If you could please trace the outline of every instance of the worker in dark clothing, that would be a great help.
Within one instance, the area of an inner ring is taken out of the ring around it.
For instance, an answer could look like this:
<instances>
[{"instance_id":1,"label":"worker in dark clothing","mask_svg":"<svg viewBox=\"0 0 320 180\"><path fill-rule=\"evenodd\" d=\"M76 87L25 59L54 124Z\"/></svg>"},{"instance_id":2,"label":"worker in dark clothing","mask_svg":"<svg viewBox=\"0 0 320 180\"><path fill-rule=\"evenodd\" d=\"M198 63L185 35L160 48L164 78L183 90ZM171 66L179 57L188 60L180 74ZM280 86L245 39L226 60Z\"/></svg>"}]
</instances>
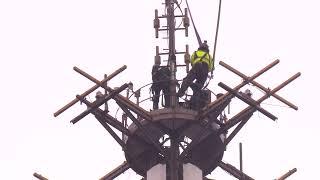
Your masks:
<instances>
[{"instance_id":1,"label":"worker in dark clothing","mask_svg":"<svg viewBox=\"0 0 320 180\"><path fill-rule=\"evenodd\" d=\"M158 106L161 90L164 95L165 103L164 102L164 107L169 107L170 99L169 91L170 79L170 71L168 67L160 67L160 65L154 65L152 69L152 79L153 83L151 87L153 95L152 102L153 100L153 108L154 110L159 108L159 104Z\"/></svg>"},{"instance_id":2,"label":"worker in dark clothing","mask_svg":"<svg viewBox=\"0 0 320 180\"><path fill-rule=\"evenodd\" d=\"M195 51L192 55L191 60L191 64L192 68L184 79L179 90L177 94L178 97L182 97L189 86L192 88L194 94L202 89L206 80L208 76L208 72L210 71L212 72L214 68L214 63L212 58L209 53L209 48L206 41L200 45L200 46L197 51ZM194 82L192 81L197 80Z\"/></svg>"}]
</instances>

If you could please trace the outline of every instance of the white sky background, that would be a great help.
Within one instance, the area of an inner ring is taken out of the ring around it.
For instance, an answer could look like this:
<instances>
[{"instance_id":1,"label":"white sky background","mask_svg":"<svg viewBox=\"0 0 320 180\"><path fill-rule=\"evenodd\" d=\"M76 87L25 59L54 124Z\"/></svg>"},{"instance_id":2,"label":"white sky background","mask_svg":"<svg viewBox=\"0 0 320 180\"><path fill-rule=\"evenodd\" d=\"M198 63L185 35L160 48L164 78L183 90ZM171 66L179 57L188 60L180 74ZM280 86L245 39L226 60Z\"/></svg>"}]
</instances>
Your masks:
<instances>
[{"instance_id":1,"label":"white sky background","mask_svg":"<svg viewBox=\"0 0 320 180\"><path fill-rule=\"evenodd\" d=\"M101 79L105 73L110 73L125 64L129 66L127 70L110 82L111 87L118 86L125 82L132 81L136 88L151 81L150 73L156 46L162 41L154 39L153 21L155 8L162 9L161 1L111 1L57 0L53 1L37 0L0 0L0 80L1 84L0 151L0 179L34 179L31 174L38 172L53 180L86 179L97 179L105 174L124 161L123 153L115 141L92 116L88 116L76 125L72 125L68 122L85 108L78 104L55 119L52 114L65 104L94 84L72 70L74 65ZM217 62L222 60L250 76L276 59L280 58L280 64L256 80L271 88L279 84L297 72L302 72L302 76L278 93L299 106L299 112L285 107L266 105L262 106L280 118L275 123L257 112L232 142L225 153L224 160L238 167L238 143L243 141L244 169L250 176L260 180L276 178L295 167L299 170L289 180L318 179L319 153L319 122L317 116L319 97L319 48L320 36L319 13L320 3L315 0L245 0L237 1L223 1L217 53ZM190 0L191 9L198 29L203 39L207 39L213 48L214 34L218 1L200 0ZM214 81L208 86L216 92L224 92L216 84L221 81L233 87L242 80L217 64ZM197 47L192 28L190 28L190 39L177 39L177 50L183 51L185 43L190 43L191 51ZM230 176L218 169L210 177L225 180L234 179ZM120 179L136 179L134 171L118 177ZM241 111L236 105L240 101L233 101L231 108L232 114ZM271 99L266 103L282 105L279 101ZM258 98L259 91L252 87L255 97Z\"/></svg>"}]
</instances>

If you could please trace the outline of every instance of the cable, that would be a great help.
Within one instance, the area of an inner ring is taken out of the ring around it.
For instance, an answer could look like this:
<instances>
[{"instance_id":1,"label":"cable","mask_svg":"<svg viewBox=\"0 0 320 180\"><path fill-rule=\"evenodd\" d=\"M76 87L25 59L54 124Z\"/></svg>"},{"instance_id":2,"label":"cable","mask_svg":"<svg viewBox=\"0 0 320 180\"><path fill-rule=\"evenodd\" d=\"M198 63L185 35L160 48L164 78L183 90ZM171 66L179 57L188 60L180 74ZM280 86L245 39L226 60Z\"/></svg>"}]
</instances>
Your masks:
<instances>
[{"instance_id":1,"label":"cable","mask_svg":"<svg viewBox=\"0 0 320 180\"><path fill-rule=\"evenodd\" d=\"M218 14L217 21L216 30L214 44L213 55L212 59L213 57L213 64L215 60L216 50L217 43L219 28L220 21L221 7L221 0L219 0L219 5ZM207 88L207 86L208 86L210 82L213 77L213 71L214 69L211 70L211 75L208 82L207 83L204 87L203 89ZM214 68L214 63L213 66ZM191 14L190 15L191 17Z\"/></svg>"},{"instance_id":2,"label":"cable","mask_svg":"<svg viewBox=\"0 0 320 180\"><path fill-rule=\"evenodd\" d=\"M174 10L176 10L178 7L181 13L182 16L183 14L183 12L180 6L182 2L182 0L178 3L177 0L175 0L174 3L176 3L177 7L176 6ZM182 19L178 27L179 28L180 28L183 22L183 21Z\"/></svg>"},{"instance_id":3,"label":"cable","mask_svg":"<svg viewBox=\"0 0 320 180\"><path fill-rule=\"evenodd\" d=\"M220 21L221 7L221 0L219 0L219 7L217 21L216 31L214 44L213 55L213 60L215 60L216 49L218 34Z\"/></svg>"},{"instance_id":4,"label":"cable","mask_svg":"<svg viewBox=\"0 0 320 180\"><path fill-rule=\"evenodd\" d=\"M193 19L190 8L189 9L188 1L186 0L186 3L188 11L190 15L191 20L194 28L194 30L196 34L199 46L203 43L202 42L199 34L197 30L194 22Z\"/></svg>"}]
</instances>

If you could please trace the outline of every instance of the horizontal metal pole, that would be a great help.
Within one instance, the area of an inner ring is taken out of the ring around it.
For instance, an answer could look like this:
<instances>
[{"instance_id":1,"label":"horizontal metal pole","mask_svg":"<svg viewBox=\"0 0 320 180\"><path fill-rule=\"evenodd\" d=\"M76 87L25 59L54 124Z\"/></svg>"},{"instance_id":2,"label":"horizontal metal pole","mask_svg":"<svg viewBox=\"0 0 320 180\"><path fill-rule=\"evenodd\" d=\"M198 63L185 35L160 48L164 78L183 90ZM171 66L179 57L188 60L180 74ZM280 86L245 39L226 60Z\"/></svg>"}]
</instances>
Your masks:
<instances>
[{"instance_id":1,"label":"horizontal metal pole","mask_svg":"<svg viewBox=\"0 0 320 180\"><path fill-rule=\"evenodd\" d=\"M138 106L137 105L126 98L119 94L113 97L117 101L119 101L125 104L134 112L140 115L141 117L147 119L145 120L150 120L151 118L148 113L147 111L146 111L142 108ZM76 71L93 82L95 83L109 92L110 92L114 91L115 90L107 86L105 86L103 82L96 79L92 76L82 70L78 68L76 68L75 71Z\"/></svg>"},{"instance_id":2,"label":"horizontal metal pole","mask_svg":"<svg viewBox=\"0 0 320 180\"><path fill-rule=\"evenodd\" d=\"M288 178L290 176L296 172L297 172L297 169L295 168L291 170L276 180L284 180Z\"/></svg>"},{"instance_id":3,"label":"horizontal metal pole","mask_svg":"<svg viewBox=\"0 0 320 180\"><path fill-rule=\"evenodd\" d=\"M48 180L48 179L37 173L34 173L33 176L40 180Z\"/></svg>"},{"instance_id":4,"label":"horizontal metal pole","mask_svg":"<svg viewBox=\"0 0 320 180\"><path fill-rule=\"evenodd\" d=\"M236 91L238 90L259 76L273 67L280 62L278 61L280 60L276 60L265 67L259 71L249 78L248 77L248 81L245 81L240 84L233 89ZM223 99L224 99L229 96L229 98L231 94L228 92L222 96L218 99L204 108L203 109L203 116L205 116L217 107L216 103L218 103Z\"/></svg>"},{"instance_id":5,"label":"horizontal metal pole","mask_svg":"<svg viewBox=\"0 0 320 180\"><path fill-rule=\"evenodd\" d=\"M159 31L168 31L170 29L166 28L162 28L164 29L159 29ZM176 28L173 30L185 30L187 28Z\"/></svg>"},{"instance_id":6,"label":"horizontal metal pole","mask_svg":"<svg viewBox=\"0 0 320 180\"><path fill-rule=\"evenodd\" d=\"M220 163L218 165L220 168L226 171L236 178L240 180L243 180L240 178L244 177L244 180L255 180L246 174L242 172L230 164L222 162L221 160Z\"/></svg>"},{"instance_id":7,"label":"horizontal metal pole","mask_svg":"<svg viewBox=\"0 0 320 180\"><path fill-rule=\"evenodd\" d=\"M175 52L175 54L185 54L187 52ZM159 53L159 55L168 55L170 53Z\"/></svg>"},{"instance_id":8,"label":"horizontal metal pole","mask_svg":"<svg viewBox=\"0 0 320 180\"><path fill-rule=\"evenodd\" d=\"M270 119L275 120L278 118L266 110L264 109L260 106L259 107L259 103L255 102L252 98L248 97L244 97L235 91L231 88L224 84L225 83L220 82L219 84L218 82L218 85L227 91L231 93L249 105L253 107L263 114L270 118Z\"/></svg>"},{"instance_id":9,"label":"horizontal metal pole","mask_svg":"<svg viewBox=\"0 0 320 180\"><path fill-rule=\"evenodd\" d=\"M70 121L74 124L76 123L84 117L90 113L95 109L102 105L107 101L109 100L122 91L128 87L128 84L126 83L122 85L122 86L108 94L102 95L104 96L102 100L95 101L95 102L91 108L89 108L76 117L72 120ZM79 100L83 98L82 96L77 95L77 98L79 98Z\"/></svg>"},{"instance_id":10,"label":"horizontal metal pole","mask_svg":"<svg viewBox=\"0 0 320 180\"><path fill-rule=\"evenodd\" d=\"M221 130L221 134L222 133L231 128L236 124L241 121L241 118L238 117L240 117L254 112L255 110L250 106L244 109L236 115L229 120ZM301 73L297 73L291 77L287 80L275 88L267 94L266 94L258 100L256 101L259 103L263 102L265 100L270 97L270 96L278 91L297 78L301 75Z\"/></svg>"},{"instance_id":11,"label":"horizontal metal pole","mask_svg":"<svg viewBox=\"0 0 320 180\"><path fill-rule=\"evenodd\" d=\"M128 136L132 135L131 134L128 129L125 128L121 122L120 122L115 118L105 112L99 108L97 108L92 112L90 112L94 115L98 115L98 114L103 117L104 122L108 123L110 125L118 130ZM93 105L94 104L85 99L80 100L88 106L88 107L92 107Z\"/></svg>"},{"instance_id":12,"label":"horizontal metal pole","mask_svg":"<svg viewBox=\"0 0 320 180\"><path fill-rule=\"evenodd\" d=\"M128 162L124 161L123 163L110 172L104 176L99 179L102 180L112 180L119 176L119 175L123 173L130 168L130 166Z\"/></svg>"},{"instance_id":13,"label":"horizontal metal pole","mask_svg":"<svg viewBox=\"0 0 320 180\"><path fill-rule=\"evenodd\" d=\"M296 79L300 76L301 76L301 73L299 72L297 73L289 78L289 79L284 82L277 87L272 90L269 95L269 96L275 93L290 83Z\"/></svg>"},{"instance_id":14,"label":"horizontal metal pole","mask_svg":"<svg viewBox=\"0 0 320 180\"><path fill-rule=\"evenodd\" d=\"M239 71L227 64L221 61L220 60L219 64L232 72L236 74L245 80L247 80L250 78ZM273 98L274 97L285 104L292 108L296 110L298 110L298 107L285 99L280 96L276 94L273 94ZM259 83L253 80L250 82L254 85L267 93L269 92L269 89L265 87Z\"/></svg>"},{"instance_id":15,"label":"horizontal metal pole","mask_svg":"<svg viewBox=\"0 0 320 180\"><path fill-rule=\"evenodd\" d=\"M79 101L76 97L74 100L73 100L63 107L56 112L54 113L54 117L56 117L72 106ZM117 75L127 68L127 66L125 65L123 66L111 74L106 78L101 81L101 83L104 83L110 80ZM96 90L98 87L99 89L99 85L96 85L92 87L91 88L80 95L80 96L84 97ZM78 67L74 67L74 69L76 68Z\"/></svg>"}]
</instances>

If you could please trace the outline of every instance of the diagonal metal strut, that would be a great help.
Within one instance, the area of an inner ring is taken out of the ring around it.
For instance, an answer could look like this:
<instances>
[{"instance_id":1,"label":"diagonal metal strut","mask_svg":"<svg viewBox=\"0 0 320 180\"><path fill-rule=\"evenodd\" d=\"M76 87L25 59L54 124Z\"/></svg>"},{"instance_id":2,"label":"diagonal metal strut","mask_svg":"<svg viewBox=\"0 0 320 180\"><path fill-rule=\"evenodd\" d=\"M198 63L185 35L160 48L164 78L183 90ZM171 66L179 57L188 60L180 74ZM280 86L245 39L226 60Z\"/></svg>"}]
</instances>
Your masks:
<instances>
[{"instance_id":1,"label":"diagonal metal strut","mask_svg":"<svg viewBox=\"0 0 320 180\"><path fill-rule=\"evenodd\" d=\"M165 157L166 157L166 155L162 147L159 143L150 137L152 137L150 132L144 127L138 119L134 117L132 113L129 111L127 107L119 102L116 103L119 105L119 106L125 113L137 126L142 132L143 133L145 138L149 140L161 154Z\"/></svg>"},{"instance_id":2,"label":"diagonal metal strut","mask_svg":"<svg viewBox=\"0 0 320 180\"><path fill-rule=\"evenodd\" d=\"M74 124L90 113L91 113L91 111L97 108L102 105L107 101L109 100L122 91L128 87L128 84L126 83L122 85L122 86L108 94L103 95L102 99L100 100L95 101L95 102L92 107L90 107L79 115L72 120L70 121ZM84 97L77 95L78 100L79 99L81 99Z\"/></svg>"},{"instance_id":3,"label":"diagonal metal strut","mask_svg":"<svg viewBox=\"0 0 320 180\"><path fill-rule=\"evenodd\" d=\"M236 178L240 180L255 180L246 174L242 172L230 164L222 162L221 160L218 166L222 169L226 171Z\"/></svg>"},{"instance_id":4,"label":"diagonal metal strut","mask_svg":"<svg viewBox=\"0 0 320 180\"><path fill-rule=\"evenodd\" d=\"M236 91L228 86L221 82L217 84L227 91L231 93L243 101L257 110L268 117L273 120L275 120L278 118L260 106L259 103L254 100L250 97L245 95L246 96L244 96L240 94Z\"/></svg>"},{"instance_id":5,"label":"diagonal metal strut","mask_svg":"<svg viewBox=\"0 0 320 180\"><path fill-rule=\"evenodd\" d=\"M248 79L247 81L244 81L240 84L234 88L234 90L238 90L259 76L273 67L281 61L278 60L276 60L274 61L259 71L249 78ZM212 103L210 104L206 107L202 109L201 116L204 117L205 117L219 105L220 101L226 98L227 97L231 96L231 93L228 92L222 96Z\"/></svg>"},{"instance_id":6,"label":"diagonal metal strut","mask_svg":"<svg viewBox=\"0 0 320 180\"><path fill-rule=\"evenodd\" d=\"M54 117L56 117L75 104L80 100L77 98L74 99L66 105L60 109L58 111L54 113ZM103 82L103 84L111 79L126 69L128 67L125 65L123 66L111 74L106 78L101 81L102 84ZM80 95L80 96L84 97L91 93L98 88L99 88L99 85L96 85L92 87L91 88Z\"/></svg>"},{"instance_id":7,"label":"diagonal metal strut","mask_svg":"<svg viewBox=\"0 0 320 180\"><path fill-rule=\"evenodd\" d=\"M254 112L255 110L256 109L250 106L244 109L236 115L229 120L225 125L225 126L221 128L220 133L222 133L231 128L242 120L241 117L249 114ZM270 93L266 94L258 100L256 101L259 103L260 103L270 97L270 96L278 91L297 78L301 75L301 73L297 73L291 77L287 80L272 90L271 89Z\"/></svg>"},{"instance_id":8,"label":"diagonal metal strut","mask_svg":"<svg viewBox=\"0 0 320 180\"><path fill-rule=\"evenodd\" d=\"M102 180L112 180L119 176L119 175L123 173L130 168L130 166L128 162L126 161L123 162L123 163L110 172L104 176L99 179Z\"/></svg>"},{"instance_id":9,"label":"diagonal metal strut","mask_svg":"<svg viewBox=\"0 0 320 180\"><path fill-rule=\"evenodd\" d=\"M253 80L249 80L250 77L247 76L234 68L222 61L220 61L219 64L232 72L236 74L242 78L246 81L250 81L250 84L251 83L262 90L266 92L264 93L269 93L269 89L265 87L259 83ZM298 110L298 107L285 99L278 95L276 94L271 95L274 97L285 104L292 108L296 110Z\"/></svg>"}]
</instances>

